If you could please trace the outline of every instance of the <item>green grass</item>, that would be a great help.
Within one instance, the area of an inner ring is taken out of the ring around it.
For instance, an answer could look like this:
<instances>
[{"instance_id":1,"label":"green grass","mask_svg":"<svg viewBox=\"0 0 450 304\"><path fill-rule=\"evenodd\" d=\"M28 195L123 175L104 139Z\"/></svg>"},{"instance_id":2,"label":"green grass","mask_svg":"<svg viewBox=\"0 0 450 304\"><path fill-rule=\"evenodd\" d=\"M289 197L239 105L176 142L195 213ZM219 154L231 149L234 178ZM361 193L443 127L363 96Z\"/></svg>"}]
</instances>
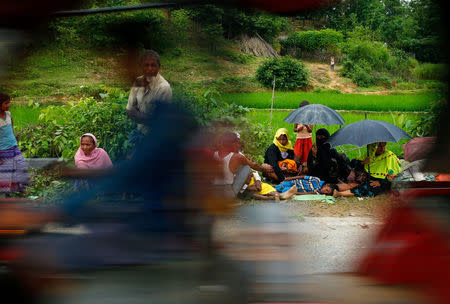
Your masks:
<instances>
[{"instance_id":1,"label":"green grass","mask_svg":"<svg viewBox=\"0 0 450 304\"><path fill-rule=\"evenodd\" d=\"M38 122L38 118L40 114L41 110L40 108L32 108L27 106L21 105L12 105L10 109L14 124L15 127L24 127L30 124Z\"/></svg>"},{"instance_id":2,"label":"green grass","mask_svg":"<svg viewBox=\"0 0 450 304\"><path fill-rule=\"evenodd\" d=\"M403 127L398 125L400 115L404 115L406 120L415 120L425 114L403 113L368 113L368 119L379 120L385 121L401 127ZM289 130L290 138L293 145L295 141L295 134L293 130L293 125L282 120L291 112L284 110L274 110L272 120L272 126L273 134L279 128L285 128ZM266 125L270 125L270 110L257 110L255 109L247 114L250 121ZM341 146L336 149L340 152L345 152L350 159L361 156L366 152L365 148L358 149L356 146ZM364 119L364 113L360 112L340 112L346 122L346 125ZM402 148L400 144L407 142L407 140L402 140L398 143L388 143L387 148L398 155L402 155ZM332 134L340 128L339 126L326 126L316 125L313 130L317 130L320 128L325 128Z\"/></svg>"},{"instance_id":3,"label":"green grass","mask_svg":"<svg viewBox=\"0 0 450 304\"><path fill-rule=\"evenodd\" d=\"M118 87L128 88L132 82L126 80L126 73L125 66L120 65L120 59L122 55L111 52L107 52L99 53L93 50L85 49L76 49L51 47L29 51L24 61L19 61L9 69L7 78L2 82L0 87L1 91L8 93L15 101L25 101L31 98L38 100L52 100L56 98L66 99L71 96L77 96L81 94L82 87L87 85L94 86L104 85L108 87Z\"/></svg>"},{"instance_id":4,"label":"green grass","mask_svg":"<svg viewBox=\"0 0 450 304\"><path fill-rule=\"evenodd\" d=\"M432 94L414 95L371 95L349 94L315 93L295 92L277 92L274 101L274 108L279 109L296 109L301 101L306 100L315 103L326 105L336 110L382 111L427 111L431 102L437 99L437 95ZM252 108L265 109L270 109L271 103L271 93L232 93L230 94L225 94L220 98L224 101Z\"/></svg>"}]
</instances>

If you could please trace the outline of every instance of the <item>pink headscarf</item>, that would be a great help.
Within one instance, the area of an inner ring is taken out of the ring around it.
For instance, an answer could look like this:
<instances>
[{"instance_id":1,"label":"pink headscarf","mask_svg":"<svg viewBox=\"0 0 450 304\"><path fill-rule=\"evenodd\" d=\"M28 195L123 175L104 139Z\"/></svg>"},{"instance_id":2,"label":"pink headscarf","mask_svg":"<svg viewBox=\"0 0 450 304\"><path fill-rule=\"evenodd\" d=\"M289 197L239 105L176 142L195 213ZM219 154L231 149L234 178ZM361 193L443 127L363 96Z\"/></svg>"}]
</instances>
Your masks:
<instances>
[{"instance_id":1,"label":"pink headscarf","mask_svg":"<svg viewBox=\"0 0 450 304\"><path fill-rule=\"evenodd\" d=\"M106 168L114 166L113 165L106 151L101 148L97 148L97 140L95 136L90 133L86 133L81 136L80 141L81 146L81 139L85 136L90 136L94 141L95 147L89 155L85 155L83 151L80 146L74 157L76 167L86 169L99 169Z\"/></svg>"}]
</instances>

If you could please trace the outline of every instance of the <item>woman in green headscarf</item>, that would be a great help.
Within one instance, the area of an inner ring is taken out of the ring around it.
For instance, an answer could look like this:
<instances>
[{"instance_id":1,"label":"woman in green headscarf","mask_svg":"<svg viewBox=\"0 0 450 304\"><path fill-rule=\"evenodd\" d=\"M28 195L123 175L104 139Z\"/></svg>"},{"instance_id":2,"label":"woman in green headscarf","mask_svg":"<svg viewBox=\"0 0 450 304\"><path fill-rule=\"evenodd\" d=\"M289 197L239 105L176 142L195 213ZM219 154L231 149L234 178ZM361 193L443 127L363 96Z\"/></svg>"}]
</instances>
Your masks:
<instances>
[{"instance_id":1,"label":"woman in green headscarf","mask_svg":"<svg viewBox=\"0 0 450 304\"><path fill-rule=\"evenodd\" d=\"M394 177L401 172L400 162L396 155L392 152L386 149L386 142L381 142L368 145L368 155L360 164L364 166L365 171L370 174L369 181L363 182L352 189L335 193L336 196L375 196L389 190L391 186L391 182Z\"/></svg>"}]
</instances>

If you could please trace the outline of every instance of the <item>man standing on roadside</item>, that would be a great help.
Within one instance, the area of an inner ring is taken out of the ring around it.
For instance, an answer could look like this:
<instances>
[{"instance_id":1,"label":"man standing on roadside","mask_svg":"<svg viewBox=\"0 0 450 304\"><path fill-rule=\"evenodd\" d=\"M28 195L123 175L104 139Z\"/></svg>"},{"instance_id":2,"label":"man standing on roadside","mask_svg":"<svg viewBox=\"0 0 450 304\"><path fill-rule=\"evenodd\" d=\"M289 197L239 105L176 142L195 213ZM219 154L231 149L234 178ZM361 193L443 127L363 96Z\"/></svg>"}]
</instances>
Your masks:
<instances>
[{"instance_id":1,"label":"man standing on roadside","mask_svg":"<svg viewBox=\"0 0 450 304\"><path fill-rule=\"evenodd\" d=\"M153 108L155 102L172 102L172 90L169 83L159 74L160 66L160 58L157 52L150 50L144 50L140 58L140 64L144 75L138 77L134 83L129 96L128 103L126 107L126 112L128 117L137 123L137 128L130 133L129 140L132 143L136 145L140 143L143 137L149 133L147 125L148 118Z\"/></svg>"}]
</instances>

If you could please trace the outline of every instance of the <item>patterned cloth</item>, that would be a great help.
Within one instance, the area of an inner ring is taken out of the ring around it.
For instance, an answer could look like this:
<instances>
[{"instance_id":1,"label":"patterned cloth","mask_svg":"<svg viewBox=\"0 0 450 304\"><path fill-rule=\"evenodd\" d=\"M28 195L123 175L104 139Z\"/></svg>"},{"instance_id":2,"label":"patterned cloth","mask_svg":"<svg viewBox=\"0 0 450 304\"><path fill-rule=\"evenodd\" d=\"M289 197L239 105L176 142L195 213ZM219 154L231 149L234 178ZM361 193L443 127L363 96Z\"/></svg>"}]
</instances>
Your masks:
<instances>
[{"instance_id":1,"label":"patterned cloth","mask_svg":"<svg viewBox=\"0 0 450 304\"><path fill-rule=\"evenodd\" d=\"M383 180L384 179L376 179L372 178L369 182L366 182L362 183L355 187L350 190L355 196L360 197L373 197L386 192L391 189L391 183L387 178ZM374 187L369 184L373 181L378 181L380 184L380 186Z\"/></svg>"},{"instance_id":2,"label":"patterned cloth","mask_svg":"<svg viewBox=\"0 0 450 304\"><path fill-rule=\"evenodd\" d=\"M29 184L29 180L28 167L26 162L21 152L16 145L14 147L4 150L0 150L0 159L2 162L0 165L0 193L8 193L20 191L23 191L25 187Z\"/></svg>"},{"instance_id":3,"label":"patterned cloth","mask_svg":"<svg viewBox=\"0 0 450 304\"><path fill-rule=\"evenodd\" d=\"M319 178L311 176L305 176L302 178L298 179L289 181L285 181L274 187L277 191L282 193L285 192L291 188L295 185L297 186L297 191L300 192L310 193L315 192L319 193L321 188L325 183L326 182L320 180Z\"/></svg>"}]
</instances>

